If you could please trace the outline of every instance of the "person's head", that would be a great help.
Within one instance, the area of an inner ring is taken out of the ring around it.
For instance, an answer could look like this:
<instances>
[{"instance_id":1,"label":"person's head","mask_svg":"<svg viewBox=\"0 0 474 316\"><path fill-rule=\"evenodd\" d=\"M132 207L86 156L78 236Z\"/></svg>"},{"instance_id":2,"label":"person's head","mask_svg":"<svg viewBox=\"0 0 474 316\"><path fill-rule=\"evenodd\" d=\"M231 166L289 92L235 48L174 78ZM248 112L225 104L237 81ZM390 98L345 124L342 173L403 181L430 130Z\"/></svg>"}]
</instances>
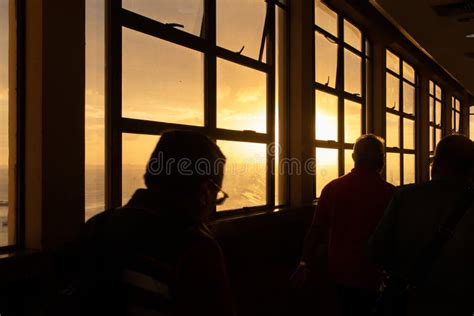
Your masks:
<instances>
[{"instance_id":1,"label":"person's head","mask_svg":"<svg viewBox=\"0 0 474 316\"><path fill-rule=\"evenodd\" d=\"M470 139L465 136L457 134L453 134L445 137L440 140L436 147L432 167L432 175L438 175L447 177L456 178L460 181L472 181L471 177L474 170L474 144Z\"/></svg>"},{"instance_id":2,"label":"person's head","mask_svg":"<svg viewBox=\"0 0 474 316\"><path fill-rule=\"evenodd\" d=\"M354 146L353 151L352 157L354 161L356 168L363 168L375 171L379 173L382 171L384 164L385 151L384 140L380 137L373 134L365 134L358 138Z\"/></svg>"},{"instance_id":3,"label":"person's head","mask_svg":"<svg viewBox=\"0 0 474 316\"><path fill-rule=\"evenodd\" d=\"M149 160L144 178L146 187L150 189L157 189L176 199L176 204L184 204L194 212L193 216L205 220L215 208L216 199L223 181L225 157L218 146L208 137L198 132L175 130L170 130L162 134Z\"/></svg>"}]
</instances>

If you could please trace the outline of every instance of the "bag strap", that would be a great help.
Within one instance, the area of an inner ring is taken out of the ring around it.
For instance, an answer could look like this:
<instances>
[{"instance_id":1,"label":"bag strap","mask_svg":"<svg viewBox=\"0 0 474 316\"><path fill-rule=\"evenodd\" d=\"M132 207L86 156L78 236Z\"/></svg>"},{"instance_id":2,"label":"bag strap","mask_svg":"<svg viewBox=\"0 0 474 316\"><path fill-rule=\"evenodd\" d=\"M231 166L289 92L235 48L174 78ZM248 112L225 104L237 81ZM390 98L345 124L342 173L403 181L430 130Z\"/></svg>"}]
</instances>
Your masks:
<instances>
[{"instance_id":1,"label":"bag strap","mask_svg":"<svg viewBox=\"0 0 474 316\"><path fill-rule=\"evenodd\" d=\"M455 229L468 210L474 202L474 191L470 186L461 196L455 203L452 211L446 219L443 224L440 225L435 233L431 242L426 245L422 250L410 273L406 276L411 286L420 286L426 281L429 273L436 260L442 252L443 247L449 239L450 240L454 235Z\"/></svg>"}]
</instances>

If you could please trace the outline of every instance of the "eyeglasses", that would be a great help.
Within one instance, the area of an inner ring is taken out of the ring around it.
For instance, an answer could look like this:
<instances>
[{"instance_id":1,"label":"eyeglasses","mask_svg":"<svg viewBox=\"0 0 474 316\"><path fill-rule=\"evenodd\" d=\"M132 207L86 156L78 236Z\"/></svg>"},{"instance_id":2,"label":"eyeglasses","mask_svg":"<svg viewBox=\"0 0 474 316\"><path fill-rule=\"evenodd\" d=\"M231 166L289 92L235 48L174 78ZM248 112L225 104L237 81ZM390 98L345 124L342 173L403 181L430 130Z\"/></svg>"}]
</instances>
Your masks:
<instances>
[{"instance_id":1,"label":"eyeglasses","mask_svg":"<svg viewBox=\"0 0 474 316\"><path fill-rule=\"evenodd\" d=\"M209 179L209 181L218 191L215 203L217 205L222 205L225 201L225 200L229 198L229 195L224 191L222 189L218 184L211 179Z\"/></svg>"}]
</instances>

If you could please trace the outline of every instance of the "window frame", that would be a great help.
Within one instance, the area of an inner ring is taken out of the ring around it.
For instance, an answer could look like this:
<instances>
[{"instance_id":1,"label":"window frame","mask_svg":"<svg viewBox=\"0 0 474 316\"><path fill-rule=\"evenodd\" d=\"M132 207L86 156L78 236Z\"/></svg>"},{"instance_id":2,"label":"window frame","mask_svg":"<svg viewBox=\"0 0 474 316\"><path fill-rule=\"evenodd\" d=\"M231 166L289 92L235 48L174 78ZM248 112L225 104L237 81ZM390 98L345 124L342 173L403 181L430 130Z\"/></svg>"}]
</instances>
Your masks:
<instances>
[{"instance_id":1,"label":"window frame","mask_svg":"<svg viewBox=\"0 0 474 316\"><path fill-rule=\"evenodd\" d=\"M460 99L455 96L452 96L451 101L451 132L454 133L462 133L462 104L460 100ZM456 108L457 104L459 107L459 109ZM458 120L455 119L458 118Z\"/></svg>"},{"instance_id":2,"label":"window frame","mask_svg":"<svg viewBox=\"0 0 474 316\"><path fill-rule=\"evenodd\" d=\"M224 214L253 211L275 207L275 178L273 170L274 154L268 149L275 140L275 33L276 5L287 12L287 5L277 1L266 1L267 7L264 31L262 35L262 46L265 41L266 53L266 62L251 58L218 46L216 42L216 0L204 0L203 20L205 36L200 37L175 28L123 8L121 0L107 0L105 12L106 28L106 74L105 78L106 84L105 96L106 112L105 136L106 140L105 168L106 174L106 208L122 206L122 134L160 135L164 131L170 129L179 129L197 131L204 133L214 140L233 141L252 143L266 144L266 204L259 206L245 207L241 209L220 211ZM194 126L122 117L122 31L124 27L165 41L203 53L204 59L204 126ZM217 92L216 71L218 58L246 68L266 73L266 133L247 131L230 130L216 127L217 106L216 96ZM261 45L259 60L264 50Z\"/></svg>"},{"instance_id":3,"label":"window frame","mask_svg":"<svg viewBox=\"0 0 474 316\"><path fill-rule=\"evenodd\" d=\"M386 103L387 99L385 98L385 106L383 106L384 111L385 125L384 131L386 140L387 136L387 126L386 122L387 114L389 113L398 117L399 123L398 135L399 141L399 147L390 147L386 146L386 153L394 153L399 155L400 163L399 173L400 181L399 186L405 185L404 180L404 155L414 155L414 183L418 182L418 153L417 149L418 143L418 129L419 119L417 119L419 115L419 104L418 100L419 92L419 74L414 66L408 62L400 55L389 48L385 48L385 57L389 52L399 58L399 74L388 68L386 60L384 65L382 66L385 71L385 81L389 74L393 76L398 80L399 88L398 94L399 104L398 110L389 107ZM404 145L404 120L411 120L414 124L414 149L407 149ZM407 84L414 88L414 104L413 108L414 114L411 114L404 112L404 84ZM414 83L404 77L403 68L404 62L414 70ZM387 86L385 83L385 96L387 92Z\"/></svg>"},{"instance_id":4,"label":"window frame","mask_svg":"<svg viewBox=\"0 0 474 316\"><path fill-rule=\"evenodd\" d=\"M445 111L445 104L444 99L445 93L443 88L435 81L430 79L429 82L429 90L428 94L429 98L429 114L433 110L434 122L431 121L431 116L428 121L429 129L429 137L434 137L433 138L433 148L429 147L429 154L431 158L434 154L435 148L440 139L437 139L437 130L441 130L441 138L445 136L444 133L444 129L445 119L444 115ZM436 114L436 104L438 101L441 107L440 109L441 117L440 124L436 124L437 117ZM441 92L440 98L437 98L436 93L436 88L439 88ZM431 138L429 138L430 142ZM433 89L430 88L433 87Z\"/></svg>"},{"instance_id":5,"label":"window frame","mask_svg":"<svg viewBox=\"0 0 474 316\"><path fill-rule=\"evenodd\" d=\"M314 117L316 117L317 107L315 95L316 91L320 91L331 95L337 97L337 140L320 140L316 138L316 135L312 135L314 151L315 157L317 148L328 149L336 149L338 152L338 176L342 176L351 170L345 170L345 151L353 149L354 143L345 143L345 101L351 101L361 105L361 135L367 133L367 107L368 67L371 61L369 53L370 47L370 43L365 31L349 17L345 16L331 5L325 3L321 3L337 14L337 37L317 24L314 14L316 9L316 0L313 0L313 17L312 21L313 25L312 39L313 43L313 65L312 69L313 91L313 98ZM337 63L335 89L329 86L316 81L316 36L319 33L329 41L337 45ZM361 94L345 92L345 62L344 53L346 49L361 58ZM344 21L348 22L358 29L361 33L361 51L347 43L344 34ZM313 178L314 196L315 200L320 199L317 195L316 174ZM316 172L318 172L318 167L316 163Z\"/></svg>"}]
</instances>

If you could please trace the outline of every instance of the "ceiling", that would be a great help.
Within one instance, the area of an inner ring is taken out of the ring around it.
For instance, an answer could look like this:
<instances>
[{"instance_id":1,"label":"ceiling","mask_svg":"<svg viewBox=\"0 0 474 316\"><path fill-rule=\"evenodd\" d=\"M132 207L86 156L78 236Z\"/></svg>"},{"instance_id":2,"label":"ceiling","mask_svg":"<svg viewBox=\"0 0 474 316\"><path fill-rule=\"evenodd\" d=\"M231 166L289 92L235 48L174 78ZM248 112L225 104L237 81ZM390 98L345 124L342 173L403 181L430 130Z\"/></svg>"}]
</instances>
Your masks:
<instances>
[{"instance_id":1,"label":"ceiling","mask_svg":"<svg viewBox=\"0 0 474 316\"><path fill-rule=\"evenodd\" d=\"M385 0L371 0L375 7L386 16L392 20L420 46L442 67L474 96L474 38L466 38L466 34L474 34L474 0L468 0ZM439 15L432 6L443 5Z\"/></svg>"}]
</instances>

